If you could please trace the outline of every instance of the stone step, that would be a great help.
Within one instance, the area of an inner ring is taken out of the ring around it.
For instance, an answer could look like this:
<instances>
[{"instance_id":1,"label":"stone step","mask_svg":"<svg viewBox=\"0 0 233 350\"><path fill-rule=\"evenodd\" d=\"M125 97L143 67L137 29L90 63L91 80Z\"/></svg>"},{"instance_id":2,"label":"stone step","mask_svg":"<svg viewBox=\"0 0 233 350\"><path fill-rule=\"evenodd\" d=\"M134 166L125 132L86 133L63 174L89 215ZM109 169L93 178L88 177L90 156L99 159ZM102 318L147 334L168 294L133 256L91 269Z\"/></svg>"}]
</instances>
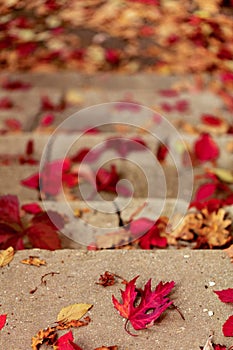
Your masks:
<instances>
[{"instance_id":1,"label":"stone step","mask_svg":"<svg viewBox=\"0 0 233 350\"><path fill-rule=\"evenodd\" d=\"M117 345L120 350L126 349L169 350L197 350L204 346L209 335L214 333L214 342L224 344L229 348L232 344L232 339L224 337L221 329L223 324L232 312L230 305L221 303L213 291L225 289L231 287L233 282L232 264L224 252L218 251L119 251L86 252L71 250L63 250L51 252L36 249L17 252L12 262L1 270L1 278L0 291L1 299L0 314L7 314L7 323L1 331L0 349L31 350L31 338L40 330L54 325L58 314L61 308L76 303L88 303L93 304L93 308L88 312L92 322L87 326L72 330L75 340L80 347L87 350L92 350L103 345L108 346ZM106 288L96 284L100 275L107 270L129 280L140 274L137 285L140 289L151 277L153 289L160 281L175 281L176 285L170 296L183 315L184 321L176 310L167 310L161 318L151 329L136 331L129 326L131 332L136 333L139 337L131 337L124 329L124 320L113 307L112 300L112 295L120 299L120 289L126 289L119 281L114 285ZM21 260L34 255L46 260L47 265L39 268L22 264ZM46 285L40 285L41 276L54 272L54 276L48 275L46 279ZM33 295L29 293L37 287ZM64 333L60 331L59 336Z\"/></svg>"},{"instance_id":2,"label":"stone step","mask_svg":"<svg viewBox=\"0 0 233 350\"><path fill-rule=\"evenodd\" d=\"M0 163L8 159L10 164L17 164L18 156L26 155L26 149L29 139L33 141L34 149L33 158L40 162L43 151L48 145L49 140L52 141L49 150L50 160L57 159L61 159L66 156L71 157L78 153L81 150L85 148L93 149L95 147L102 148L109 139L116 138L123 138L125 140L130 140L138 138L145 142L146 146L155 156L160 144L155 131L154 137L152 134L144 133L128 132L124 134L117 132L105 132L97 134L90 134L74 133L68 134L64 132L58 133L51 140L49 134L42 134L26 132L21 134L7 134L0 137ZM233 141L231 135L212 135L214 141L218 146L220 153L218 158L215 163L215 167L223 167L228 169L232 169L233 159ZM161 135L162 139L170 146L172 154L178 159L182 160L182 153L185 149L180 142L184 142L186 146L190 151L194 151L194 145L198 138L198 135L190 135L180 132L177 136L172 134L167 137ZM151 164L151 157L144 151L142 146L140 151L128 152L124 158L134 161L140 159L147 164ZM101 161L108 159L122 156L122 147L119 139L114 147L108 152L102 152ZM175 166L174 161L169 155L166 159L166 165ZM208 166L211 167L211 164L203 163L204 167ZM93 162L92 166L95 166L95 162ZM123 150L128 151L127 148Z\"/></svg>"},{"instance_id":3,"label":"stone step","mask_svg":"<svg viewBox=\"0 0 233 350\"><path fill-rule=\"evenodd\" d=\"M65 99L67 103L64 110L60 111L49 111L55 115L54 127L57 126L69 116L83 108L103 103L119 101L134 102L144 105L151 108L164 115L168 120L179 119L191 121L200 117L202 113L215 114L222 116L230 121L230 115L226 110L223 102L218 95L207 87L199 91L194 89L187 92L179 92L177 96L173 97L162 96L160 92L162 90L172 89L177 84L186 84L188 79L190 85L194 84L191 78L184 79L184 76L172 77L160 76L156 75L140 74L133 77L113 74L108 74L96 75L92 77L69 73L39 74L16 74L7 76L11 79L21 79L32 84L32 88L19 91L0 89L0 98L9 97L13 103L13 108L5 109L0 109L0 129L4 128L4 120L14 118L21 120L23 131L30 131L38 128L42 116L49 112L41 109L41 97L46 96L56 105ZM186 101L187 107L180 111L172 107L170 111L161 106L164 104L175 105L177 101ZM7 75L0 75L0 81L5 79Z\"/></svg>"},{"instance_id":4,"label":"stone step","mask_svg":"<svg viewBox=\"0 0 233 350\"><path fill-rule=\"evenodd\" d=\"M145 164L143 168L141 168L135 164L119 160L114 161L114 162L121 181L124 180L122 184L132 192L128 194L121 194L122 197L126 196L137 198L177 198L179 186L181 192L180 197L188 200L195 192L200 182L199 180L194 182L193 192L192 189L192 173L183 171L178 175L176 168L171 166L156 167ZM11 193L17 195L20 200L38 200L40 197L39 193L36 189L32 189L22 185L21 181L31 176L39 171L38 166L28 165L14 165L10 166L1 166L0 171L0 195ZM94 187L86 180L80 182L80 184L72 189L67 189L65 192L65 198L70 201L91 198L96 201L96 195L98 194L92 195ZM110 192L102 191L102 194L106 200L112 200L115 198L115 194ZM56 200L62 200L63 196L59 196L61 192L56 195ZM198 169L193 172L199 174L203 172L202 170Z\"/></svg>"}]
</instances>

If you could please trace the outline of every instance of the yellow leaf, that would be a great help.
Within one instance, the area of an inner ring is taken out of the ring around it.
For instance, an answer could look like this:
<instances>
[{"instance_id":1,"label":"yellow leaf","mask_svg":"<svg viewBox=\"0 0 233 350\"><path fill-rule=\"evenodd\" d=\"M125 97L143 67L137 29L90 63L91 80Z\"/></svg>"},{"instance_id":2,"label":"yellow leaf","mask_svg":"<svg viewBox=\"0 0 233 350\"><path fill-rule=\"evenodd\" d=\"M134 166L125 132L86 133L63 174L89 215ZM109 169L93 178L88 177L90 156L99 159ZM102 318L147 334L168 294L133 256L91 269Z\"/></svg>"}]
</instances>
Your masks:
<instances>
[{"instance_id":1,"label":"yellow leaf","mask_svg":"<svg viewBox=\"0 0 233 350\"><path fill-rule=\"evenodd\" d=\"M77 304L73 304L66 307L62 308L57 317L57 322L65 322L65 323L69 322L73 320L78 320L84 316L89 309L93 306L92 304L78 303Z\"/></svg>"},{"instance_id":2,"label":"yellow leaf","mask_svg":"<svg viewBox=\"0 0 233 350\"><path fill-rule=\"evenodd\" d=\"M3 267L11 262L14 256L14 248L12 247L10 247L0 253L0 267Z\"/></svg>"},{"instance_id":3,"label":"yellow leaf","mask_svg":"<svg viewBox=\"0 0 233 350\"><path fill-rule=\"evenodd\" d=\"M226 169L220 168L214 168L216 169L211 169L212 174L213 173L221 180L228 183L233 183L233 176L232 172Z\"/></svg>"},{"instance_id":4,"label":"yellow leaf","mask_svg":"<svg viewBox=\"0 0 233 350\"><path fill-rule=\"evenodd\" d=\"M44 260L42 260L35 256L29 256L29 258L27 259L23 259L21 262L21 263L34 266L40 267L42 265L46 265L46 261Z\"/></svg>"}]
</instances>

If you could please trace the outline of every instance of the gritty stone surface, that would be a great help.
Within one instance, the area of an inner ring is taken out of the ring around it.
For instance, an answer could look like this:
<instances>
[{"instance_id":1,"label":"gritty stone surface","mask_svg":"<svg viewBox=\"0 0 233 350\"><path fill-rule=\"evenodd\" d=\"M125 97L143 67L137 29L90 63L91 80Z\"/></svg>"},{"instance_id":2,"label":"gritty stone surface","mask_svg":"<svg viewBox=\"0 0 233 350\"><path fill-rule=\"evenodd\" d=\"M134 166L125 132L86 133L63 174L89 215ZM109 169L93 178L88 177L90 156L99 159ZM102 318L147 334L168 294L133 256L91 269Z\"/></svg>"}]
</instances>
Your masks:
<instances>
[{"instance_id":1,"label":"gritty stone surface","mask_svg":"<svg viewBox=\"0 0 233 350\"><path fill-rule=\"evenodd\" d=\"M120 350L156 349L161 350L198 350L199 346L203 346L210 333L214 332L215 343L221 343L227 346L232 345L232 339L223 337L221 329L222 325L232 311L231 306L220 302L213 291L231 287L233 283L232 265L224 252L216 251L190 251L186 250L176 251L110 251L88 252L72 250L53 251L35 250L17 252L12 263L0 270L1 277L0 292L1 303L0 314L7 313L7 325L1 330L0 346L1 350L29 350L32 336L36 334L40 329L54 325L57 315L61 308L74 303L90 303L94 305L89 314L92 322L87 326L72 331L79 346L87 350L91 350L102 345L118 345ZM116 273L129 280L140 274L137 284L141 288L151 277L153 288L160 281L175 281L176 285L170 297L180 309L185 318L184 321L176 310L167 310L157 323L151 329L135 332L130 326L130 331L137 333L139 337L132 337L124 331L124 321L114 308L111 299L113 294L120 300L120 290L125 288L119 281L113 286L105 288L95 283L106 270ZM46 260L47 265L39 268L21 264L20 261L30 255L38 256ZM34 295L29 292L40 284L41 276L51 272L60 273L53 276L48 276L46 285L39 286Z\"/></svg>"}]
</instances>

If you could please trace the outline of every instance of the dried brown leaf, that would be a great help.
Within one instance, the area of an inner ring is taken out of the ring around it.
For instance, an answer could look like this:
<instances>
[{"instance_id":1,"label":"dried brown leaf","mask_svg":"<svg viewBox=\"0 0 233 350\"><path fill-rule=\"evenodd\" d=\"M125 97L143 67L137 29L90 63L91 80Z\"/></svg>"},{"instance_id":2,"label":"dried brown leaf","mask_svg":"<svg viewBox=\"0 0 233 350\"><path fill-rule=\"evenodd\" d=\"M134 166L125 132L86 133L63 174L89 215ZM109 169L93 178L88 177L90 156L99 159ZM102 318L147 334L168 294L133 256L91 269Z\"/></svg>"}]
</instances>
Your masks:
<instances>
[{"instance_id":1,"label":"dried brown leaf","mask_svg":"<svg viewBox=\"0 0 233 350\"><path fill-rule=\"evenodd\" d=\"M37 266L38 267L45 265L46 265L46 261L39 258L40 257L34 256L29 256L29 258L25 259L24 259L20 262L27 265Z\"/></svg>"}]
</instances>

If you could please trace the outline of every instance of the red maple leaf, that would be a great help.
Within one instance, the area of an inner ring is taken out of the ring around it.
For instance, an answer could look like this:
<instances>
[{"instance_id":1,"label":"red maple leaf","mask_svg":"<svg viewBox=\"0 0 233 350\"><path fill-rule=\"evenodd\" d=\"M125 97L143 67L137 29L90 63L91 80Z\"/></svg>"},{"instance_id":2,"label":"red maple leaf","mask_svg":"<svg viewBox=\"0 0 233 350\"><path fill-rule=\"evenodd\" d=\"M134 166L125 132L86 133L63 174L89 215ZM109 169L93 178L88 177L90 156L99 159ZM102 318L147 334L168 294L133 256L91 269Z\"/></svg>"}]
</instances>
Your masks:
<instances>
[{"instance_id":1,"label":"red maple leaf","mask_svg":"<svg viewBox=\"0 0 233 350\"><path fill-rule=\"evenodd\" d=\"M233 288L229 288L224 290L218 291L214 291L218 296L221 301L225 303L233 303ZM222 328L224 336L231 337L233 337L233 315L231 316L230 316L224 324Z\"/></svg>"},{"instance_id":2,"label":"red maple leaf","mask_svg":"<svg viewBox=\"0 0 233 350\"><path fill-rule=\"evenodd\" d=\"M114 306L119 312L121 316L127 319L125 326L126 331L126 327L129 320L135 330L144 329L150 327L159 316L173 303L167 296L171 291L175 284L174 280L166 283L160 282L153 292L151 289L151 279L149 279L145 286L143 290L138 291L135 284L136 281L139 276L137 276L129 282L126 286L125 291L121 290L122 300L122 304L112 295L112 299ZM138 296L140 297L137 306L136 304L136 300Z\"/></svg>"},{"instance_id":3,"label":"red maple leaf","mask_svg":"<svg viewBox=\"0 0 233 350\"><path fill-rule=\"evenodd\" d=\"M0 330L4 327L6 322L7 314L4 314L0 315Z\"/></svg>"}]
</instances>

